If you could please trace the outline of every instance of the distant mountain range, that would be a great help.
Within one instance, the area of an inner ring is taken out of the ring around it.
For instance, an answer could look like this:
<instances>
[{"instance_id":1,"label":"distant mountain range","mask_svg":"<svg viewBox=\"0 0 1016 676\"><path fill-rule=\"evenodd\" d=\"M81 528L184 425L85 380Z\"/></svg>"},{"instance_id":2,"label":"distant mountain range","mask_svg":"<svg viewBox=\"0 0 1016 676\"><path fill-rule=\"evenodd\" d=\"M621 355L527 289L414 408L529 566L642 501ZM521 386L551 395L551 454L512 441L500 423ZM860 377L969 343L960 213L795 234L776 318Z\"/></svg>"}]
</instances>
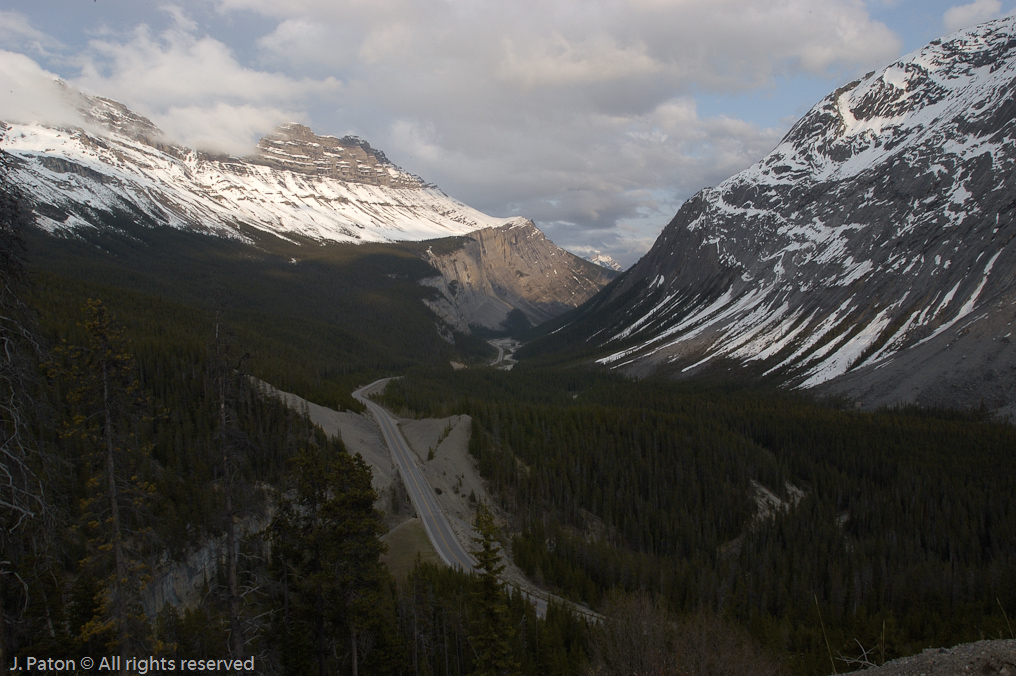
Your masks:
<instances>
[{"instance_id":1,"label":"distant mountain range","mask_svg":"<svg viewBox=\"0 0 1016 676\"><path fill-rule=\"evenodd\" d=\"M1010 17L948 36L831 93L798 122L770 154L750 168L686 201L646 256L576 314L537 351L598 350L598 363L639 376L660 371L682 376L718 369L849 396L868 406L906 402L999 408L1016 403L1016 352L1012 329L1016 312L1016 18Z\"/></svg>"},{"instance_id":2,"label":"distant mountain range","mask_svg":"<svg viewBox=\"0 0 1016 676\"><path fill-rule=\"evenodd\" d=\"M623 270L622 266L609 255L596 251L596 252L585 257L585 259L602 267L619 272Z\"/></svg>"},{"instance_id":3,"label":"distant mountain range","mask_svg":"<svg viewBox=\"0 0 1016 676\"><path fill-rule=\"evenodd\" d=\"M151 228L167 227L237 240L263 249L272 236L296 244L412 242L452 237L467 238L443 248L468 251L468 269L455 269L465 257L448 264L430 249L419 254L445 276L425 279L438 293L428 305L450 328L468 333L471 325L498 330L510 311L518 308L531 323L538 323L583 303L615 276L554 245L526 219L492 217L465 205L391 163L384 154L360 138L320 136L301 124L284 125L260 141L255 152L247 157L216 156L171 144L152 122L113 100L66 92L76 103L83 123L76 127L0 122L4 149L15 158L14 175L32 199L39 227L53 234L72 237L86 230L125 231L124 222ZM520 227L526 231L526 246L515 250L500 244L500 234ZM499 256L488 255L488 245L493 245ZM482 243L477 250L468 243Z\"/></svg>"}]
</instances>

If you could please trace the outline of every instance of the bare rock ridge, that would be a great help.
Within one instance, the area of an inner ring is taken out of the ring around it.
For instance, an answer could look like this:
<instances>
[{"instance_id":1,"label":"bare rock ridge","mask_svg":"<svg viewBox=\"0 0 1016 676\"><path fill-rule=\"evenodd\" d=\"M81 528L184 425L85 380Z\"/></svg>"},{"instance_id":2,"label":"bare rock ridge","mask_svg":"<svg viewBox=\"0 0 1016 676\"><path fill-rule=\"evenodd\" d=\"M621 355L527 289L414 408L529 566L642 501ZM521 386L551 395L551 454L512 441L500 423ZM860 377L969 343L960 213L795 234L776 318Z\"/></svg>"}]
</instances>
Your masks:
<instances>
[{"instance_id":1,"label":"bare rock ridge","mask_svg":"<svg viewBox=\"0 0 1016 676\"><path fill-rule=\"evenodd\" d=\"M398 168L388 160L384 153L371 147L366 141L354 136L340 138L316 135L310 128L297 124L281 125L275 132L259 141L257 154L249 159L253 162L277 169L359 183L407 189L418 189L426 186L422 180Z\"/></svg>"},{"instance_id":2,"label":"bare rock ridge","mask_svg":"<svg viewBox=\"0 0 1016 676\"><path fill-rule=\"evenodd\" d=\"M795 386L848 395L867 406L911 402L936 405L1004 407L1016 403L1016 187L1016 16L952 34L830 94L801 119L767 157L748 169L688 200L645 256L553 339L559 345L600 345L603 364L637 375L662 370L680 376L731 363Z\"/></svg>"},{"instance_id":3,"label":"bare rock ridge","mask_svg":"<svg viewBox=\"0 0 1016 676\"><path fill-rule=\"evenodd\" d=\"M528 219L519 218L503 226L481 230L469 234L457 249L436 251L433 247L426 252L426 260L442 274L421 282L437 289L441 295L427 304L443 319L460 331L468 331L470 326L499 329L513 309L521 310L532 325L540 324L582 304L607 284L616 274L557 247Z\"/></svg>"},{"instance_id":4,"label":"bare rock ridge","mask_svg":"<svg viewBox=\"0 0 1016 676\"><path fill-rule=\"evenodd\" d=\"M892 661L880 666L868 668L861 671L851 672L852 675L863 674L867 676L953 676L971 674L986 676L1016 676L1016 640L986 640L957 646L947 649L926 649L920 654Z\"/></svg>"},{"instance_id":5,"label":"bare rock ridge","mask_svg":"<svg viewBox=\"0 0 1016 676\"><path fill-rule=\"evenodd\" d=\"M170 143L154 123L115 101L64 90L81 115L80 127L56 127L35 123L0 122L3 146L16 160L16 174L33 199L39 226L53 233L72 234L80 228L109 229L122 217L150 227L171 227L209 235L252 241L252 229L301 243L413 241L468 236L459 250L447 255L430 252L425 257L443 275L426 281L441 293L429 306L448 324L467 333L469 324L497 329L512 310L520 310L533 325L580 305L616 274L582 260L549 242L530 220L494 218L465 205L393 164L383 153L360 138L322 136L299 124L283 125L262 139L250 157L216 156Z\"/></svg>"},{"instance_id":6,"label":"bare rock ridge","mask_svg":"<svg viewBox=\"0 0 1016 676\"><path fill-rule=\"evenodd\" d=\"M33 199L40 226L51 232L73 233L76 228L100 228L122 216L151 227L167 226L222 237L248 239L250 229L297 241L340 242L376 242L413 241L459 235L505 223L507 219L491 217L454 199L391 163L384 154L359 138L318 136L302 125L285 125L263 139L250 157L214 155L172 144L151 121L112 100L67 92L81 114L81 126L61 126L9 120L0 122L3 148L15 158L15 175Z\"/></svg>"}]
</instances>

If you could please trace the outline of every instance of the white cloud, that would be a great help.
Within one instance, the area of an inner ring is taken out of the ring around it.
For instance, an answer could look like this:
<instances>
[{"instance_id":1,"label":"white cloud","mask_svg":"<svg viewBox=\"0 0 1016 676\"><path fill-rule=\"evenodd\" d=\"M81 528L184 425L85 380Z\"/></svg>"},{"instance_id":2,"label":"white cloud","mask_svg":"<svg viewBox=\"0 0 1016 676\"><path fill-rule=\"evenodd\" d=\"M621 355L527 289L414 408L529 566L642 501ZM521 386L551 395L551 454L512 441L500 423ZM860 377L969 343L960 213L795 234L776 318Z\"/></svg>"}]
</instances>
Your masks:
<instances>
[{"instance_id":1,"label":"white cloud","mask_svg":"<svg viewBox=\"0 0 1016 676\"><path fill-rule=\"evenodd\" d=\"M16 12L0 10L0 48L15 49L42 54L46 53L51 49L59 46L59 42L33 27L25 16Z\"/></svg>"},{"instance_id":2,"label":"white cloud","mask_svg":"<svg viewBox=\"0 0 1016 676\"><path fill-rule=\"evenodd\" d=\"M0 50L0 120L9 122L32 123L42 123L54 125L80 126L84 121L76 108L71 93L66 86L62 85L56 75L43 69L33 60L21 54Z\"/></svg>"},{"instance_id":3,"label":"white cloud","mask_svg":"<svg viewBox=\"0 0 1016 676\"><path fill-rule=\"evenodd\" d=\"M330 96L341 90L341 83L334 78L315 79L259 70L241 65L228 45L209 36L198 34L198 26L177 7L170 7L168 11L175 20L171 28L155 34L148 25L140 25L128 34L108 36L93 40L75 60L80 69L80 76L72 80L72 84L88 92L113 98L149 116L174 140L203 149L247 153L259 137L280 122L303 118L303 113L296 112L314 97Z\"/></svg>"},{"instance_id":4,"label":"white cloud","mask_svg":"<svg viewBox=\"0 0 1016 676\"><path fill-rule=\"evenodd\" d=\"M943 14L943 25L947 33L952 32L1002 16L1002 8L1000 0L976 0L968 4L951 7Z\"/></svg>"},{"instance_id":5,"label":"white cloud","mask_svg":"<svg viewBox=\"0 0 1016 676\"><path fill-rule=\"evenodd\" d=\"M158 115L159 126L170 138L187 140L185 145L211 152L242 156L250 154L257 140L270 130L281 124L306 117L302 112L265 106L217 104L207 106L173 106Z\"/></svg>"},{"instance_id":6,"label":"white cloud","mask_svg":"<svg viewBox=\"0 0 1016 676\"><path fill-rule=\"evenodd\" d=\"M590 236L611 244L597 247L630 262L633 251L652 239L685 197L747 166L774 146L781 132L732 118L701 115L694 98L700 91L728 95L770 89L795 77L829 80L829 89L899 56L900 38L870 16L862 0L372 0L177 0L158 17L125 31L102 29L88 45L66 59L81 71L71 84L121 101L149 117L178 141L240 153L279 121L297 118L323 134L359 133L399 163L461 199L494 215L529 215L565 244L591 246ZM257 25L259 33L239 36L221 26Z\"/></svg>"},{"instance_id":7,"label":"white cloud","mask_svg":"<svg viewBox=\"0 0 1016 676\"><path fill-rule=\"evenodd\" d=\"M531 216L556 236L578 242L590 233L630 244L646 237L616 234L621 226L657 230L670 219L680 199L745 167L776 145L780 133L729 118L703 119L691 97L698 91L735 93L773 86L777 78L804 76L830 79L830 88L899 56L902 41L884 25L871 19L862 0L606 0L562 1L436 0L382 2L313 0L277 3L266 0L219 0L222 12L253 11L277 20L276 28L259 41L268 63L285 68L335 73L346 83L341 100L344 127L365 136L399 162L467 202L498 215Z\"/></svg>"}]
</instances>

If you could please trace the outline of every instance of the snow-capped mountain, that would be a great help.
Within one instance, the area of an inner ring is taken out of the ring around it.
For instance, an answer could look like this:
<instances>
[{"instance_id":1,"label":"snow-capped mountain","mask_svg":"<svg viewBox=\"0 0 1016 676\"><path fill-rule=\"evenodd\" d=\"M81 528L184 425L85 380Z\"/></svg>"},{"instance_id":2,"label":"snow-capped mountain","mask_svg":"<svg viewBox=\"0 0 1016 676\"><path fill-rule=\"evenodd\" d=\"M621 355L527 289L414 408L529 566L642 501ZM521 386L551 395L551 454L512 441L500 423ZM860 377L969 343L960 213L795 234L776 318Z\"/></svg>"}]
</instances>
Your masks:
<instances>
[{"instance_id":1,"label":"snow-capped mountain","mask_svg":"<svg viewBox=\"0 0 1016 676\"><path fill-rule=\"evenodd\" d=\"M600 266L620 273L623 269L622 266L613 259L609 254L605 254L599 251L595 251L595 252L585 257L586 260Z\"/></svg>"},{"instance_id":2,"label":"snow-capped mountain","mask_svg":"<svg viewBox=\"0 0 1016 676\"><path fill-rule=\"evenodd\" d=\"M444 243L440 250L453 249L450 254L418 253L443 275L424 279L426 284L437 289L434 299L425 301L444 323L467 334L471 324L497 329L510 311L518 308L534 323L575 308L604 286L613 275L552 244L528 219L491 217L465 205L391 163L384 154L360 138L319 136L303 125L285 125L260 141L254 154L243 158L214 156L169 144L151 121L110 100L64 91L80 111L82 126L65 127L0 122L3 148L12 156L15 176L32 200L39 226L52 233L71 233L89 228L120 232L128 223L151 227L170 227L262 245L258 231L298 243L403 242L450 238L458 244Z\"/></svg>"},{"instance_id":3,"label":"snow-capped mountain","mask_svg":"<svg viewBox=\"0 0 1016 676\"><path fill-rule=\"evenodd\" d=\"M799 121L768 156L745 171L687 200L647 255L596 299L554 340L600 346L603 364L637 374L664 368L687 375L710 365L737 363L796 385L847 393L869 404L903 401L999 406L1016 401L1016 350L1011 342L1016 286L1016 18L1010 17L948 36L830 94Z\"/></svg>"},{"instance_id":4,"label":"snow-capped mountain","mask_svg":"<svg viewBox=\"0 0 1016 676\"><path fill-rule=\"evenodd\" d=\"M116 102L103 98L75 95L84 121L81 126L59 128L40 124L0 123L3 148L16 158L16 175L34 200L40 225L51 232L108 223L110 214L123 214L151 225L165 225L231 237L244 237L244 228L270 232L285 238L300 236L319 241L354 242L409 241L464 234L485 227L495 227L507 222L472 209L392 164L385 155L357 137L323 137L300 125L286 125L261 141L255 153L245 158L214 156L167 143L153 123Z\"/></svg>"}]
</instances>

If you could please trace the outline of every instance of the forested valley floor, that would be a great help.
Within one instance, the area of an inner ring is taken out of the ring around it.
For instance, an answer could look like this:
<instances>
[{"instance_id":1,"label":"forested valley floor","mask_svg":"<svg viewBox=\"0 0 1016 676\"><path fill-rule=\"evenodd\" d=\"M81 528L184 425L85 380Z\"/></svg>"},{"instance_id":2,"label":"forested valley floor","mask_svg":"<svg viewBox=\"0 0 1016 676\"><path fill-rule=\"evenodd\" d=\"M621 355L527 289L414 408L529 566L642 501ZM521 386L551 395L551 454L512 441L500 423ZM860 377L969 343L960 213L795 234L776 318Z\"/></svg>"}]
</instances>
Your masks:
<instances>
[{"instance_id":1,"label":"forested valley floor","mask_svg":"<svg viewBox=\"0 0 1016 676\"><path fill-rule=\"evenodd\" d=\"M281 254L251 261L229 249L195 254L196 236L141 233L168 247L160 252L129 237L64 242L35 231L14 185L2 190L2 446L0 603L0 669L29 656L74 659L112 655L176 659L254 659L261 674L780 674L820 674L964 641L1011 636L1016 601L1016 429L975 412L900 410L865 413L786 392L703 382L633 381L578 368L485 369L483 344L459 335L450 343L432 330L415 279L429 272L407 253L389 249L330 250L298 267ZM477 514L479 574L471 576L421 562L397 582L381 563L383 523L366 465L299 415L251 385L251 375L330 407L357 409L351 390L382 375L405 375L388 386L382 402L403 416L471 415L473 455L496 500ZM601 611L604 620L592 624L553 604L544 618L496 580L507 554L538 584ZM194 581L187 594L168 593L167 578L185 569ZM280 288L321 295L288 302ZM182 276L166 260L189 260ZM454 372L450 357L473 366Z\"/></svg>"}]
</instances>

